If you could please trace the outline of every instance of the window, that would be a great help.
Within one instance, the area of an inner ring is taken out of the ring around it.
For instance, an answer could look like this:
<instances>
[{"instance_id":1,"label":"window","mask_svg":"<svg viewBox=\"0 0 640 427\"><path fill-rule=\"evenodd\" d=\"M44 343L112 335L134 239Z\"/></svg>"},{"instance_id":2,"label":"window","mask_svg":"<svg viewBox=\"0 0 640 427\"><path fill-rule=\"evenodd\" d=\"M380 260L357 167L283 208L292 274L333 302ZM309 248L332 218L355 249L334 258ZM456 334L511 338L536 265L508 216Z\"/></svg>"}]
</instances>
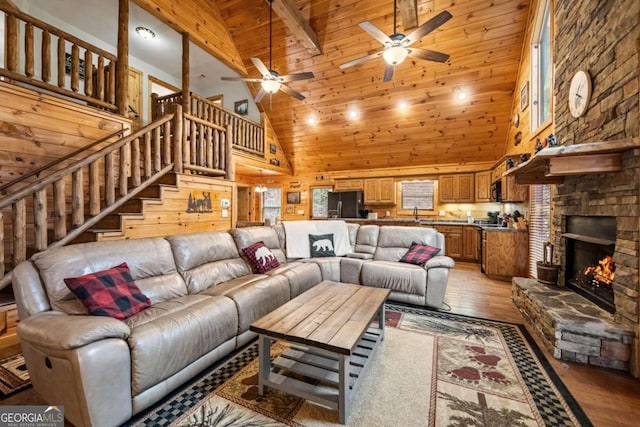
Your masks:
<instances>
[{"instance_id":1,"label":"window","mask_svg":"<svg viewBox=\"0 0 640 427\"><path fill-rule=\"evenodd\" d=\"M417 207L420 210L434 210L434 181L430 180L425 180L421 181L417 181L401 182L401 210L412 210Z\"/></svg>"},{"instance_id":2,"label":"window","mask_svg":"<svg viewBox=\"0 0 640 427\"><path fill-rule=\"evenodd\" d=\"M311 191L312 195L311 200L312 204L311 209L311 218L328 218L328 196L331 189L330 187L323 187L321 188L312 188Z\"/></svg>"},{"instance_id":3,"label":"window","mask_svg":"<svg viewBox=\"0 0 640 427\"><path fill-rule=\"evenodd\" d=\"M529 272L531 277L537 278L536 261L543 261L543 246L550 238L550 225L551 221L550 214L550 185L532 185L530 188L530 207L529 230Z\"/></svg>"},{"instance_id":4,"label":"window","mask_svg":"<svg viewBox=\"0 0 640 427\"><path fill-rule=\"evenodd\" d=\"M550 0L545 0L540 2L536 21L532 39L531 58L531 79L532 83L531 100L531 132L535 131L551 117L552 85L551 31L551 21Z\"/></svg>"},{"instance_id":5,"label":"window","mask_svg":"<svg viewBox=\"0 0 640 427\"><path fill-rule=\"evenodd\" d=\"M277 219L282 217L281 212L281 188L267 188L265 192L262 195L262 220L264 221L268 219L270 220L272 224L275 224Z\"/></svg>"}]
</instances>

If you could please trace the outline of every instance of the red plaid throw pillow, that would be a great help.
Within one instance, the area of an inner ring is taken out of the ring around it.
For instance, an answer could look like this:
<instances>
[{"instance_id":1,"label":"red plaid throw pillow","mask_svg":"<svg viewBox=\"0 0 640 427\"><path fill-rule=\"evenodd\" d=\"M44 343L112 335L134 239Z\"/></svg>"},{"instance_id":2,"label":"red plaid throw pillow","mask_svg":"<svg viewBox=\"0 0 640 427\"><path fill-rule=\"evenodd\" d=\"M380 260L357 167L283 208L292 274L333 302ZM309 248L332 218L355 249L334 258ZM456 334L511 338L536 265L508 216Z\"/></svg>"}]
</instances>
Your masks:
<instances>
[{"instance_id":1,"label":"red plaid throw pillow","mask_svg":"<svg viewBox=\"0 0 640 427\"><path fill-rule=\"evenodd\" d=\"M92 315L108 316L121 320L125 319L143 310L151 305L149 298L142 293L134 281L126 262L112 268L78 277L63 279L67 286L81 301Z\"/></svg>"},{"instance_id":2,"label":"red plaid throw pillow","mask_svg":"<svg viewBox=\"0 0 640 427\"><path fill-rule=\"evenodd\" d=\"M438 248L428 245L419 244L413 241L411 246L407 253L400 259L400 262L409 263L419 265L424 265L427 261L435 256L440 252L440 248Z\"/></svg>"},{"instance_id":3,"label":"red plaid throw pillow","mask_svg":"<svg viewBox=\"0 0 640 427\"><path fill-rule=\"evenodd\" d=\"M264 242L260 241L253 244L242 249L243 253L247 256L253 267L260 273L265 273L279 266L280 265L275 255L265 246Z\"/></svg>"}]
</instances>

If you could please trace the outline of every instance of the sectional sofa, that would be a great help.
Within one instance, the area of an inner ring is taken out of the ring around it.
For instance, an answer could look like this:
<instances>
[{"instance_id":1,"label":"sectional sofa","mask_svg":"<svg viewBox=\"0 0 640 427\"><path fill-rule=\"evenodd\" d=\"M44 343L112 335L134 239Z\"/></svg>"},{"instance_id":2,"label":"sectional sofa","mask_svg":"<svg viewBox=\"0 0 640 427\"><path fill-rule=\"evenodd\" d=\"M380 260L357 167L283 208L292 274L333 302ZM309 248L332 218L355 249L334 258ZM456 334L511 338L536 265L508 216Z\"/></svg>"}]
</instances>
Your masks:
<instances>
[{"instance_id":1,"label":"sectional sofa","mask_svg":"<svg viewBox=\"0 0 640 427\"><path fill-rule=\"evenodd\" d=\"M216 361L252 340L256 336L248 330L251 323L325 279L392 289L389 299L439 308L443 301L449 270L455 263L444 255L444 238L435 229L421 227L361 226L348 224L351 252L343 257L287 259L283 226L241 228L228 231L208 232L153 238L72 245L45 251L14 269L13 282L20 318L18 334L34 388L50 405L64 405L66 418L75 425L111 426L120 424L148 407ZM138 288L150 299L151 306L123 320L90 314L65 284L64 279L108 269L125 261ZM281 265L263 274L257 274L243 254L243 249L262 240ZM422 266L398 262L414 241L440 248L441 252Z\"/></svg>"}]
</instances>

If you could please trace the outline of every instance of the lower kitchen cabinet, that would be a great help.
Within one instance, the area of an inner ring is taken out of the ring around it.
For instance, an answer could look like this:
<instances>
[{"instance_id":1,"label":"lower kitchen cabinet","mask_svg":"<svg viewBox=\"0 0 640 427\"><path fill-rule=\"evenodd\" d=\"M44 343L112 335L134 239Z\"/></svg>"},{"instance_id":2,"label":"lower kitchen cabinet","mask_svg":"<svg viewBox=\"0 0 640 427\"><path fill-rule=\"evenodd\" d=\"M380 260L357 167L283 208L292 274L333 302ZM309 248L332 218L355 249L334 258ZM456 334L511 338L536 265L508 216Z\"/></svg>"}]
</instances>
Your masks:
<instances>
[{"instance_id":1,"label":"lower kitchen cabinet","mask_svg":"<svg viewBox=\"0 0 640 427\"><path fill-rule=\"evenodd\" d=\"M482 266L486 275L494 279L510 281L512 277L526 277L528 268L528 234L526 231L508 230L488 230L486 229L482 231Z\"/></svg>"},{"instance_id":2,"label":"lower kitchen cabinet","mask_svg":"<svg viewBox=\"0 0 640 427\"><path fill-rule=\"evenodd\" d=\"M437 230L444 235L445 241L445 255L458 260L477 261L478 257L477 251L478 245L477 226L472 226L452 225L450 226L437 226Z\"/></svg>"},{"instance_id":3,"label":"lower kitchen cabinet","mask_svg":"<svg viewBox=\"0 0 640 427\"><path fill-rule=\"evenodd\" d=\"M463 258L467 260L478 261L478 228L475 226L463 226Z\"/></svg>"}]
</instances>

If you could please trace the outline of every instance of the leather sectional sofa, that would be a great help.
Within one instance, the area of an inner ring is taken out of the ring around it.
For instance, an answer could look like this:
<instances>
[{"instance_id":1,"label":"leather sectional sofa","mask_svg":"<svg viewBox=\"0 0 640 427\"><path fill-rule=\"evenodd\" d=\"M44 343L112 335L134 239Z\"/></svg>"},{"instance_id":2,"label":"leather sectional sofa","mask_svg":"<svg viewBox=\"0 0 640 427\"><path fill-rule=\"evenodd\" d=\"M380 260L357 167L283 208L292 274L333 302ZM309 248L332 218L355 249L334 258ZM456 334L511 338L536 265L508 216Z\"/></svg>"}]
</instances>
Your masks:
<instances>
[{"instance_id":1,"label":"leather sectional sofa","mask_svg":"<svg viewBox=\"0 0 640 427\"><path fill-rule=\"evenodd\" d=\"M346 256L295 260L286 258L284 227L255 227L154 238L72 245L45 251L14 269L13 282L20 318L18 332L34 389L51 405L64 405L66 418L75 425L111 426L120 424L148 407L216 361L252 340L256 335L249 331L250 324L323 280L331 280L392 289L389 299L439 308L443 301L449 270L455 263L444 255L444 237L434 229L421 227L363 226L348 224L349 238L353 252ZM125 261L138 287L152 301L150 307L122 321L109 317L88 315L83 305L65 285L64 278L75 277L111 268ZM254 274L250 263L242 256L242 249L262 240L282 265L264 274ZM421 266L397 262L414 241L441 248L440 254Z\"/></svg>"}]
</instances>

